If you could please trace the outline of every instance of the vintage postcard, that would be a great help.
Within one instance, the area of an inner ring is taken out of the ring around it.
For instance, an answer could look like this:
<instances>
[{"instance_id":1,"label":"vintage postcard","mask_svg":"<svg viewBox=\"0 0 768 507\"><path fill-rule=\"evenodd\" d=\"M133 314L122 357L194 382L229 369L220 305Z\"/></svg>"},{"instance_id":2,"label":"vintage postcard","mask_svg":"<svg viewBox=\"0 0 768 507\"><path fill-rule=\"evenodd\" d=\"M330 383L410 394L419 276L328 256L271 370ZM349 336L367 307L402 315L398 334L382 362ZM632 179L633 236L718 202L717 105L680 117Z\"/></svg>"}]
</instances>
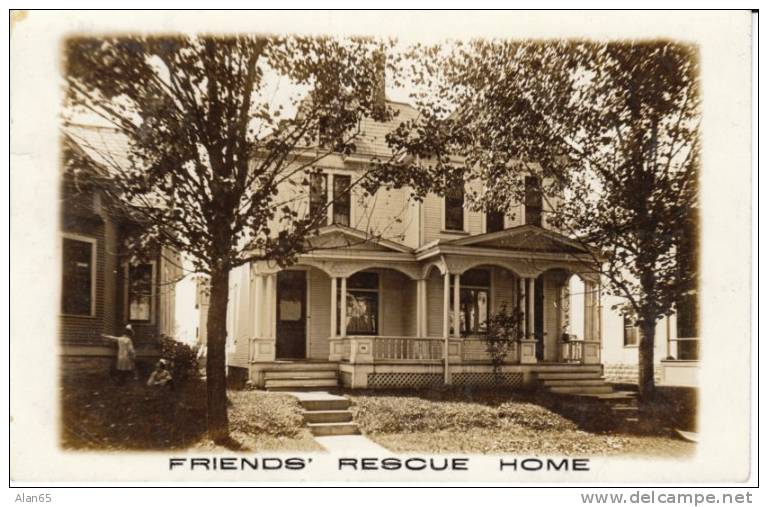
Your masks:
<instances>
[{"instance_id":1,"label":"vintage postcard","mask_svg":"<svg viewBox=\"0 0 768 507\"><path fill-rule=\"evenodd\" d=\"M262 483L739 484L752 480L755 364L751 320L752 14L747 11L398 12L68 12L12 11L11 22L11 195L10 474L13 483Z\"/></svg>"}]
</instances>

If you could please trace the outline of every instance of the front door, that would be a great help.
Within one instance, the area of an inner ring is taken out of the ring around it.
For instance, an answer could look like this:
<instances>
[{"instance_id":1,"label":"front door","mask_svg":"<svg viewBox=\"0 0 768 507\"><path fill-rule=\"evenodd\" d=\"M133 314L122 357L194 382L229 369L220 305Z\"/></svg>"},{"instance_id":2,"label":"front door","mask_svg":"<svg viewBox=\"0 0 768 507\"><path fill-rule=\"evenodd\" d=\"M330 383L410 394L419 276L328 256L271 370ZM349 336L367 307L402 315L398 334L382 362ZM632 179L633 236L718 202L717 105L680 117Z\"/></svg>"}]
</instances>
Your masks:
<instances>
[{"instance_id":1,"label":"front door","mask_svg":"<svg viewBox=\"0 0 768 507\"><path fill-rule=\"evenodd\" d=\"M281 359L302 359L306 357L306 297L307 291L305 271L282 271L277 273L277 298L276 319L277 323L276 350L276 358Z\"/></svg>"}]
</instances>

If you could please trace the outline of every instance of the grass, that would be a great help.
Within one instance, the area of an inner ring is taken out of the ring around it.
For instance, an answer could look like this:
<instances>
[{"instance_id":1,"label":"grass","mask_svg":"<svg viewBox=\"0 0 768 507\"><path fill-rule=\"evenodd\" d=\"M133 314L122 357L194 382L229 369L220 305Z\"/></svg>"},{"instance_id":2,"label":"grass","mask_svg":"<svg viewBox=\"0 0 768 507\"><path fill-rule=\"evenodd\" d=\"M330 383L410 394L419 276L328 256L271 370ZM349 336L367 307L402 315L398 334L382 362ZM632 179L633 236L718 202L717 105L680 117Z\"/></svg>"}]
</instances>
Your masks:
<instances>
[{"instance_id":1,"label":"grass","mask_svg":"<svg viewBox=\"0 0 768 507\"><path fill-rule=\"evenodd\" d=\"M585 428L584 421L566 417L567 411L559 411L555 403L539 394L513 393L499 393L487 390L452 389L423 391L374 391L345 393L353 400L355 419L369 438L395 452L470 453L512 453L534 455L638 455L678 457L692 454L695 446L664 434L634 435Z\"/></svg>"},{"instance_id":2,"label":"grass","mask_svg":"<svg viewBox=\"0 0 768 507\"><path fill-rule=\"evenodd\" d=\"M111 379L100 376L85 376L63 382L61 388L61 444L64 449L93 450L166 450L191 448L211 450L219 447L205 437L206 407L205 384L198 380L191 380L173 391L149 387L138 381L129 382L123 386L116 385ZM228 395L230 403L229 412L232 447L242 451L313 451L322 449L303 425L298 402L290 396L256 391L230 391Z\"/></svg>"}]
</instances>

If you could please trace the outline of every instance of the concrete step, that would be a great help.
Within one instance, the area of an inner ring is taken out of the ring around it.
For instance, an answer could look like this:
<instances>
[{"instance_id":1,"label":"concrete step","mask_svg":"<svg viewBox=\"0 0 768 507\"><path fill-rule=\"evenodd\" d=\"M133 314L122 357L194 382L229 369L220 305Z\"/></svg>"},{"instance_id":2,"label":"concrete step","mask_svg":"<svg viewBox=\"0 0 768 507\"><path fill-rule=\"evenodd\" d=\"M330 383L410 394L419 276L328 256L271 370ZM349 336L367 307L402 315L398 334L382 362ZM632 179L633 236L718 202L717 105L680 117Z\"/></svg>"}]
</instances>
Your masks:
<instances>
[{"instance_id":1,"label":"concrete step","mask_svg":"<svg viewBox=\"0 0 768 507\"><path fill-rule=\"evenodd\" d=\"M540 380L554 380L577 379L603 379L602 374L596 371L594 372L537 372L536 377Z\"/></svg>"},{"instance_id":2,"label":"concrete step","mask_svg":"<svg viewBox=\"0 0 768 507\"><path fill-rule=\"evenodd\" d=\"M596 372L602 374L602 367L599 365L594 365L587 366L575 364L576 365L569 365L537 365L535 369L534 373L538 374L553 373L594 373Z\"/></svg>"},{"instance_id":3,"label":"concrete step","mask_svg":"<svg viewBox=\"0 0 768 507\"><path fill-rule=\"evenodd\" d=\"M338 387L338 380L334 378L322 378L318 379L298 378L285 378L283 379L271 379L265 381L265 388L268 390L276 388L311 388L326 387L324 388Z\"/></svg>"},{"instance_id":4,"label":"concrete step","mask_svg":"<svg viewBox=\"0 0 768 507\"><path fill-rule=\"evenodd\" d=\"M355 423L347 422L336 422L334 423L311 423L307 425L313 435L318 436L343 435L355 435L360 434L359 426Z\"/></svg>"},{"instance_id":5,"label":"concrete step","mask_svg":"<svg viewBox=\"0 0 768 507\"><path fill-rule=\"evenodd\" d=\"M306 371L329 370L338 370L338 364L329 362L300 362L286 361L282 362L278 361L265 364L263 370L268 372L281 371Z\"/></svg>"},{"instance_id":6,"label":"concrete step","mask_svg":"<svg viewBox=\"0 0 768 507\"><path fill-rule=\"evenodd\" d=\"M547 379L540 382L546 387L558 387L581 386L598 386L607 385L605 381L601 379Z\"/></svg>"},{"instance_id":7,"label":"concrete step","mask_svg":"<svg viewBox=\"0 0 768 507\"><path fill-rule=\"evenodd\" d=\"M558 394L595 394L612 393L612 387L608 385L602 385L600 386L586 386L552 387L548 388L550 392Z\"/></svg>"},{"instance_id":8,"label":"concrete step","mask_svg":"<svg viewBox=\"0 0 768 507\"><path fill-rule=\"evenodd\" d=\"M279 371L264 371L264 380L281 379L336 379L338 374L336 370L283 370Z\"/></svg>"},{"instance_id":9,"label":"concrete step","mask_svg":"<svg viewBox=\"0 0 768 507\"><path fill-rule=\"evenodd\" d=\"M305 411L339 411L348 409L351 403L350 400L342 398L335 399L307 399L298 401Z\"/></svg>"},{"instance_id":10,"label":"concrete step","mask_svg":"<svg viewBox=\"0 0 768 507\"><path fill-rule=\"evenodd\" d=\"M353 417L352 413L347 410L325 410L321 411L303 411L303 417L307 423L327 423L350 422L352 421Z\"/></svg>"}]
</instances>

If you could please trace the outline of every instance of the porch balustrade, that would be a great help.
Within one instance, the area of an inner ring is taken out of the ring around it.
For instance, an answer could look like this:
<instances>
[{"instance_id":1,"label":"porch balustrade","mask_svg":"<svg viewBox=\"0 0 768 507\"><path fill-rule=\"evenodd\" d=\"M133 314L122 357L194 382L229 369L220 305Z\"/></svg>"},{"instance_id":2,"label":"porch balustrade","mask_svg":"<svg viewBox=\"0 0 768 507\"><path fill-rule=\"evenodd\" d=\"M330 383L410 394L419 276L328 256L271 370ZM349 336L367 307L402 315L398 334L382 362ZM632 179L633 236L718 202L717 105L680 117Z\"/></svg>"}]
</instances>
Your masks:
<instances>
[{"instance_id":1,"label":"porch balustrade","mask_svg":"<svg viewBox=\"0 0 768 507\"><path fill-rule=\"evenodd\" d=\"M404 362L443 361L445 345L443 338L431 337L426 338L416 337L390 336L348 336L331 339L332 360L338 360L356 363L389 362Z\"/></svg>"},{"instance_id":2,"label":"porch balustrade","mask_svg":"<svg viewBox=\"0 0 768 507\"><path fill-rule=\"evenodd\" d=\"M561 343L561 360L566 363L585 364L600 364L600 340L574 340Z\"/></svg>"}]
</instances>

